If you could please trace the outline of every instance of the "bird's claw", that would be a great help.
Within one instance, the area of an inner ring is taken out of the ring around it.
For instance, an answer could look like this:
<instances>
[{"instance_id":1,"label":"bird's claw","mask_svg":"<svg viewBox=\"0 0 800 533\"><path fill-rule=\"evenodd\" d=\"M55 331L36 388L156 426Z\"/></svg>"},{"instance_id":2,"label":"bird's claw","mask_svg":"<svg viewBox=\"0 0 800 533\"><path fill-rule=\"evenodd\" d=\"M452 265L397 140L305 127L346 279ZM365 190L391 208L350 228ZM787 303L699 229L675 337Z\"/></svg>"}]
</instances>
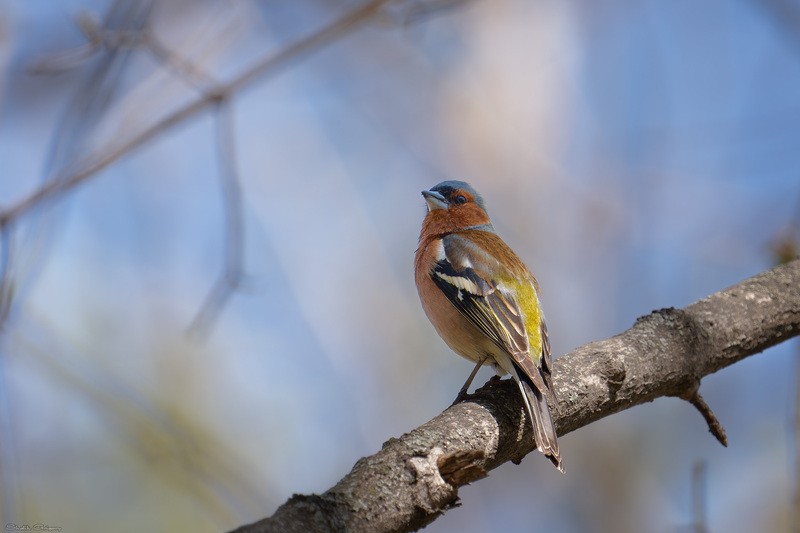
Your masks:
<instances>
[{"instance_id":1,"label":"bird's claw","mask_svg":"<svg viewBox=\"0 0 800 533\"><path fill-rule=\"evenodd\" d=\"M457 395L454 401L452 402L451 407L457 404L469 399L472 395L470 395L467 391L467 389L461 389Z\"/></svg>"}]
</instances>

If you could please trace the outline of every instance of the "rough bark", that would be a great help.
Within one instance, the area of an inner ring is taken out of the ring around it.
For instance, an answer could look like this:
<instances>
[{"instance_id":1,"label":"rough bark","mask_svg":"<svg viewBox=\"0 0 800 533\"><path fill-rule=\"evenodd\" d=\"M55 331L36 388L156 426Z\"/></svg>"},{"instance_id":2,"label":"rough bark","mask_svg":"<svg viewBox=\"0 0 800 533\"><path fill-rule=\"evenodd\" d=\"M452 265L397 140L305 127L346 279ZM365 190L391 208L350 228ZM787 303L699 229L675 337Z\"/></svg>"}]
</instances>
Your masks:
<instances>
[{"instance_id":1,"label":"rough bark","mask_svg":"<svg viewBox=\"0 0 800 533\"><path fill-rule=\"evenodd\" d=\"M800 259L769 270L681 309L661 309L637 320L633 327L617 336L585 345L559 358L554 364L553 379L559 402L554 416L559 435L563 435L606 416L662 396L677 396L688 400L702 411L713 433L715 418L698 393L701 378L800 333ZM488 471L507 461L519 461L532 450L530 428L526 422L516 387L508 380L491 380L466 401L451 407L419 428L386 442L378 453L359 460L348 475L322 495L294 495L270 517L240 528L237 532L283 532L352 531L388 532L413 531L429 523L458 502L458 487L486 476Z\"/></svg>"}]
</instances>

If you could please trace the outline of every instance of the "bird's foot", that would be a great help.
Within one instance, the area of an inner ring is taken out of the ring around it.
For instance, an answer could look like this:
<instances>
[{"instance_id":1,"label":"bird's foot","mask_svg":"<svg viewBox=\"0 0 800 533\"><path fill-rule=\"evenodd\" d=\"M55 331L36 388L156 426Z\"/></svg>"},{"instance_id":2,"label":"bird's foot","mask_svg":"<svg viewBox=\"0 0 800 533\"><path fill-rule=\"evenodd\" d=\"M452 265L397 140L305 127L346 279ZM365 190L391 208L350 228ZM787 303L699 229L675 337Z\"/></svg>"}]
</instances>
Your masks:
<instances>
[{"instance_id":1,"label":"bird's foot","mask_svg":"<svg viewBox=\"0 0 800 533\"><path fill-rule=\"evenodd\" d=\"M472 395L467 392L467 388L462 388L457 395L455 399L452 403L451 406L455 405L469 399Z\"/></svg>"}]
</instances>

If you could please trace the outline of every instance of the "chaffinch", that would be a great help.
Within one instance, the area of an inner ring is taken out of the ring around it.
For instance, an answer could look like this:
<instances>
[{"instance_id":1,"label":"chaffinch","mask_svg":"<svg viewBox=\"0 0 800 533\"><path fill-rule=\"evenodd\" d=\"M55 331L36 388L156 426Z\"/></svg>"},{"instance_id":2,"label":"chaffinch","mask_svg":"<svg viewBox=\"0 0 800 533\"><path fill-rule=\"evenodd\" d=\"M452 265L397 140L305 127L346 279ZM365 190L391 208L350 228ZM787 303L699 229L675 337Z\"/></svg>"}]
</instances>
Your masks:
<instances>
[{"instance_id":1,"label":"chaffinch","mask_svg":"<svg viewBox=\"0 0 800 533\"><path fill-rule=\"evenodd\" d=\"M496 233L491 223L482 197L467 183L460 181L445 181L426 191L422 191L428 210L423 223L415 258L415 280L424 311L439 334L452 350L476 364L454 403L464 398L471 383L480 367L485 364L492 364L498 375L510 374L519 387L527 415L532 422L536 447L563 473L557 437L548 405L548 396L555 400L552 387L550 346L538 296L539 286L533 275L514 252Z\"/></svg>"}]
</instances>

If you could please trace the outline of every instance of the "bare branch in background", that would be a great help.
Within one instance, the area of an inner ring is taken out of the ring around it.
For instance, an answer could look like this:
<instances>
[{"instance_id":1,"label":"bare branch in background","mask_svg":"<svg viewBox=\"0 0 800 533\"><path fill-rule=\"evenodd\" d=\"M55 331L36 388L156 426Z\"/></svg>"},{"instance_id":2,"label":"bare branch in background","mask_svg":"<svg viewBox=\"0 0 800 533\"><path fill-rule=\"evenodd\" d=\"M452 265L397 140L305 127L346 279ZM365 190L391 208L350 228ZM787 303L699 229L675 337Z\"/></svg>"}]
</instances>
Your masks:
<instances>
[{"instance_id":1,"label":"bare branch in background","mask_svg":"<svg viewBox=\"0 0 800 533\"><path fill-rule=\"evenodd\" d=\"M190 327L189 334L194 337L206 335L231 295L240 286L243 277L244 249L244 228L241 186L236 162L233 114L229 100L221 100L216 109L216 134L217 156L224 203L225 225L225 253L223 269Z\"/></svg>"},{"instance_id":2,"label":"bare branch in background","mask_svg":"<svg viewBox=\"0 0 800 533\"><path fill-rule=\"evenodd\" d=\"M660 397L691 395L701 378L783 341L800 334L800 260L767 271L707 297L683 309L662 309L638 320L632 328L612 338L588 344L555 360L553 375L559 403L554 419L560 436L605 417ZM399 438L388 440L378 454L360 459L349 474L323 495L294 495L270 517L240 528L238 532L413 531L425 526L458 503L458 488L479 478L505 462L519 460L532 451L529 425L525 420L512 380L491 380L466 401L451 407L429 422Z\"/></svg>"},{"instance_id":3,"label":"bare branch in background","mask_svg":"<svg viewBox=\"0 0 800 533\"><path fill-rule=\"evenodd\" d=\"M104 48L110 51L116 51L123 48L131 49L139 46L143 29L147 24L152 6L152 0L117 0L112 6L104 22L99 22L91 12L81 11L74 22L87 39L86 43L76 47L47 54L36 61L30 68L31 74L53 74L72 69L89 59L99 50Z\"/></svg>"},{"instance_id":4,"label":"bare branch in background","mask_svg":"<svg viewBox=\"0 0 800 533\"><path fill-rule=\"evenodd\" d=\"M12 262L13 246L12 240L13 238L12 229L9 224L8 226L0 227L0 281L9 280L8 284L4 282L0 283L0 332L2 332L11 309L11 305L15 291L13 282L11 282L10 270Z\"/></svg>"},{"instance_id":5,"label":"bare branch in background","mask_svg":"<svg viewBox=\"0 0 800 533\"><path fill-rule=\"evenodd\" d=\"M697 460L694 464L692 470L691 497L692 495L692 531L695 533L706 533L709 531L707 526L706 507L707 463L702 460Z\"/></svg>"},{"instance_id":6,"label":"bare branch in background","mask_svg":"<svg viewBox=\"0 0 800 533\"><path fill-rule=\"evenodd\" d=\"M380 22L405 26L410 26L459 8L460 8L474 0L411 0L404 2L398 2L395 9L390 8L385 10L385 16L380 18Z\"/></svg>"},{"instance_id":7,"label":"bare branch in background","mask_svg":"<svg viewBox=\"0 0 800 533\"><path fill-rule=\"evenodd\" d=\"M217 87L218 83L215 79L196 65L180 56L180 55L164 46L153 32L147 31L142 41L143 46L159 61L168 67L190 85L203 94L218 93Z\"/></svg>"}]
</instances>

